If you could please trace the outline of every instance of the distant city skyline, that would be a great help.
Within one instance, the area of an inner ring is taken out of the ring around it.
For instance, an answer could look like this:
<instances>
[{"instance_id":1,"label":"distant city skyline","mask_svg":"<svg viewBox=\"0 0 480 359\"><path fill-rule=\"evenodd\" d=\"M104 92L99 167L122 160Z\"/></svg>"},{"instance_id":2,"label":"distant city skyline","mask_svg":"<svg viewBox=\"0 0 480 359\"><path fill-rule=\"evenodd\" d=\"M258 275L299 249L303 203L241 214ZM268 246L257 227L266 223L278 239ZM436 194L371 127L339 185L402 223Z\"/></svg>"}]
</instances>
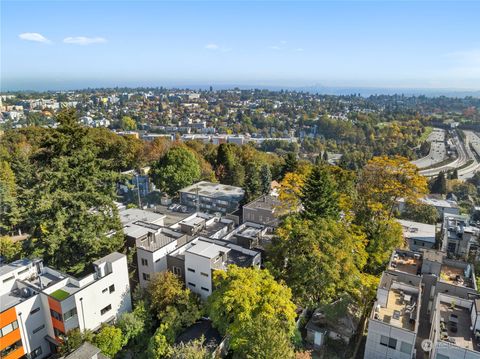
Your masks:
<instances>
[{"instance_id":1,"label":"distant city skyline","mask_svg":"<svg viewBox=\"0 0 480 359\"><path fill-rule=\"evenodd\" d=\"M1 90L54 90L93 87L136 86L223 87L228 85L270 87L330 87L480 90L480 24L478 20L480 1L417 1L340 1L334 2L248 1L176 1L23 1L3 0L1 6Z\"/></svg>"}]
</instances>

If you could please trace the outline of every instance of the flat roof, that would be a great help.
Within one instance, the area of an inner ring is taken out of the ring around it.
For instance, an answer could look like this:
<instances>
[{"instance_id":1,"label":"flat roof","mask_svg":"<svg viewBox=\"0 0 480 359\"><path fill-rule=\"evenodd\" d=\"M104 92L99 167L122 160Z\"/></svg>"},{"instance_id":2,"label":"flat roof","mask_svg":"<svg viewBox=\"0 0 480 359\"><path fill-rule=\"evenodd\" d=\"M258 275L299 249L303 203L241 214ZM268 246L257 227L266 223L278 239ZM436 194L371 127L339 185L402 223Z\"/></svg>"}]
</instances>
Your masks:
<instances>
[{"instance_id":1,"label":"flat roof","mask_svg":"<svg viewBox=\"0 0 480 359\"><path fill-rule=\"evenodd\" d=\"M472 325L470 314L470 311L466 308L458 306L459 305L453 306L449 303L443 302L441 301L438 307L440 314L439 322L440 330L439 336L441 340L453 345L475 351L479 351L479 343L474 334L470 329Z\"/></svg>"},{"instance_id":2,"label":"flat roof","mask_svg":"<svg viewBox=\"0 0 480 359\"><path fill-rule=\"evenodd\" d=\"M392 256L390 263L389 268L394 270L414 275L418 275L421 271L422 261L422 255L419 253L407 251L396 250Z\"/></svg>"},{"instance_id":3,"label":"flat roof","mask_svg":"<svg viewBox=\"0 0 480 359\"><path fill-rule=\"evenodd\" d=\"M280 205L280 201L279 201L278 197L273 196L269 195L264 195L250 202L243 207L245 208L249 208L256 209L256 208L268 210L274 210L276 206Z\"/></svg>"},{"instance_id":4,"label":"flat roof","mask_svg":"<svg viewBox=\"0 0 480 359\"><path fill-rule=\"evenodd\" d=\"M28 259L20 259L13 262L6 264L0 265L0 276L3 276L10 273L10 272L14 272L20 268L23 267L28 266L32 261Z\"/></svg>"},{"instance_id":5,"label":"flat roof","mask_svg":"<svg viewBox=\"0 0 480 359\"><path fill-rule=\"evenodd\" d=\"M397 219L397 222L402 226L403 234L405 238L419 240L431 243L435 243L436 226L428 224L417 222L405 220Z\"/></svg>"},{"instance_id":6,"label":"flat roof","mask_svg":"<svg viewBox=\"0 0 480 359\"><path fill-rule=\"evenodd\" d=\"M455 266L447 264L442 264L440 274L440 279L445 282L455 285L470 288L474 288L474 285L471 274L473 270L473 266L466 264L465 268L462 268ZM466 276L467 266L470 266L468 270L470 271L469 276Z\"/></svg>"},{"instance_id":7,"label":"flat roof","mask_svg":"<svg viewBox=\"0 0 480 359\"><path fill-rule=\"evenodd\" d=\"M212 242L208 242L201 239L196 240L198 241L193 242L191 246L185 252L191 253L212 259L219 255L220 252L227 253L231 250L225 246L221 246Z\"/></svg>"},{"instance_id":8,"label":"flat roof","mask_svg":"<svg viewBox=\"0 0 480 359\"><path fill-rule=\"evenodd\" d=\"M176 232L170 229L162 227L160 231L147 237L142 240L137 240L136 247L144 249L153 252L164 247L169 244L184 236L183 233Z\"/></svg>"},{"instance_id":9,"label":"flat roof","mask_svg":"<svg viewBox=\"0 0 480 359\"><path fill-rule=\"evenodd\" d=\"M426 197L419 200L423 202L423 203L437 207L450 208L458 208L458 204L454 201L448 200L439 199L428 197Z\"/></svg>"},{"instance_id":10,"label":"flat roof","mask_svg":"<svg viewBox=\"0 0 480 359\"><path fill-rule=\"evenodd\" d=\"M218 183L214 183L205 181L202 181L182 189L178 192L183 192L193 194L197 194L197 190L199 195L207 197L227 197L231 196L242 197L244 196L245 192L242 187L237 187Z\"/></svg>"},{"instance_id":11,"label":"flat roof","mask_svg":"<svg viewBox=\"0 0 480 359\"><path fill-rule=\"evenodd\" d=\"M142 221L151 223L155 223L165 217L165 215L157 213L136 208L130 208L119 212L120 219L123 226L124 225L137 221Z\"/></svg>"}]
</instances>

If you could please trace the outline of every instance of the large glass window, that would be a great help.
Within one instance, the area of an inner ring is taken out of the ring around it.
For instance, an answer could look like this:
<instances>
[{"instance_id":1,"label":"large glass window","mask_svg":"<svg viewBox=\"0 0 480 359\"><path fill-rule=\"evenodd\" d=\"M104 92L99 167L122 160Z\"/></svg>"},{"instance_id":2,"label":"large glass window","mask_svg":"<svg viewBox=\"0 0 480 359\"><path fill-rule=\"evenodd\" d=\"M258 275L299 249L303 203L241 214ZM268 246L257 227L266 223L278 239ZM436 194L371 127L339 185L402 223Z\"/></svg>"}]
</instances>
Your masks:
<instances>
[{"instance_id":1,"label":"large glass window","mask_svg":"<svg viewBox=\"0 0 480 359\"><path fill-rule=\"evenodd\" d=\"M16 320L11 323L7 325L0 329L0 337L2 337L8 334L14 330L18 328L18 324L17 320Z\"/></svg>"}]
</instances>

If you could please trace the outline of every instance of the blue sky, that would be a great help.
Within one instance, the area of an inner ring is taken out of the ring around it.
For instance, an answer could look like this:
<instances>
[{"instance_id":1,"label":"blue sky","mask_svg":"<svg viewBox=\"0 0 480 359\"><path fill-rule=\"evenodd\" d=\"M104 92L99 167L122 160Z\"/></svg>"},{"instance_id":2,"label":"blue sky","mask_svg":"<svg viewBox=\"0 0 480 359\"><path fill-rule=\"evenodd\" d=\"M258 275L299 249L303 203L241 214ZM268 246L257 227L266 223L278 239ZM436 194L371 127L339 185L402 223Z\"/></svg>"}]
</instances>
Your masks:
<instances>
[{"instance_id":1,"label":"blue sky","mask_svg":"<svg viewBox=\"0 0 480 359\"><path fill-rule=\"evenodd\" d=\"M2 89L47 89L125 85L177 86L223 84L282 86L339 86L480 89L480 2L415 1L334 1L267 1L261 2L205 1L45 1L1 0L1 71Z\"/></svg>"}]
</instances>

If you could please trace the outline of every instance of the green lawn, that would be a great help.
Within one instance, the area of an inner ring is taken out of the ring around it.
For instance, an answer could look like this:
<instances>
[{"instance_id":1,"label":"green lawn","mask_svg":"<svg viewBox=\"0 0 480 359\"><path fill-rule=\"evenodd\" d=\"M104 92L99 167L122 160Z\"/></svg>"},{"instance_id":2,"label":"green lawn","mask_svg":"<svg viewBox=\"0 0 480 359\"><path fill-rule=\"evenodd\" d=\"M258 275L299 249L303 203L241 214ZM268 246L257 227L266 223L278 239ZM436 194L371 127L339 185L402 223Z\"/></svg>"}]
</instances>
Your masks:
<instances>
[{"instance_id":1,"label":"green lawn","mask_svg":"<svg viewBox=\"0 0 480 359\"><path fill-rule=\"evenodd\" d=\"M59 289L49 295L51 296L55 299L59 301L61 301L67 298L70 294L67 292L61 289Z\"/></svg>"}]
</instances>

